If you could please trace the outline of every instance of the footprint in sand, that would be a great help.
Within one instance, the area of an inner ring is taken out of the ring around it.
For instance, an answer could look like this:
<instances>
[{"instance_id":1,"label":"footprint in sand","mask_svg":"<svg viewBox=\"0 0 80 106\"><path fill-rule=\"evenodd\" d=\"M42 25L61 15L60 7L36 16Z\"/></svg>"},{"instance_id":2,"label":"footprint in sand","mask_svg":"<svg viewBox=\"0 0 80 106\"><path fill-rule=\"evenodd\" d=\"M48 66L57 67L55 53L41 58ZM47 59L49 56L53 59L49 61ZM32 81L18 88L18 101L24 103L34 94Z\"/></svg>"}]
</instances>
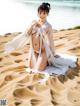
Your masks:
<instances>
[{"instance_id":1,"label":"footprint in sand","mask_svg":"<svg viewBox=\"0 0 80 106\"><path fill-rule=\"evenodd\" d=\"M13 55L11 56L18 56L23 54L18 52L13 52L9 54Z\"/></svg>"},{"instance_id":2,"label":"footprint in sand","mask_svg":"<svg viewBox=\"0 0 80 106\"><path fill-rule=\"evenodd\" d=\"M26 87L29 88L27 89L33 90L34 86L32 85Z\"/></svg>"},{"instance_id":3,"label":"footprint in sand","mask_svg":"<svg viewBox=\"0 0 80 106\"><path fill-rule=\"evenodd\" d=\"M14 61L17 63L19 63L23 61L24 60L18 59Z\"/></svg>"},{"instance_id":4,"label":"footprint in sand","mask_svg":"<svg viewBox=\"0 0 80 106\"><path fill-rule=\"evenodd\" d=\"M3 59L2 56L1 58L0 56L0 63Z\"/></svg>"},{"instance_id":5,"label":"footprint in sand","mask_svg":"<svg viewBox=\"0 0 80 106\"><path fill-rule=\"evenodd\" d=\"M0 87L1 87L5 85L10 81L11 81L17 77L12 75L11 75L7 75L1 80L0 81Z\"/></svg>"},{"instance_id":6,"label":"footprint in sand","mask_svg":"<svg viewBox=\"0 0 80 106\"><path fill-rule=\"evenodd\" d=\"M0 68L5 67L1 65Z\"/></svg>"},{"instance_id":7,"label":"footprint in sand","mask_svg":"<svg viewBox=\"0 0 80 106\"><path fill-rule=\"evenodd\" d=\"M58 103L56 101L52 100L51 102L53 105L54 106L58 105Z\"/></svg>"},{"instance_id":8,"label":"footprint in sand","mask_svg":"<svg viewBox=\"0 0 80 106\"><path fill-rule=\"evenodd\" d=\"M5 81L9 81L13 80L13 76L11 75L7 75L4 79Z\"/></svg>"},{"instance_id":9,"label":"footprint in sand","mask_svg":"<svg viewBox=\"0 0 80 106\"><path fill-rule=\"evenodd\" d=\"M15 104L14 102L15 106L17 106L21 104L21 102L15 102Z\"/></svg>"},{"instance_id":10,"label":"footprint in sand","mask_svg":"<svg viewBox=\"0 0 80 106\"><path fill-rule=\"evenodd\" d=\"M41 103L41 101L36 99L32 99L31 102L32 106L36 106Z\"/></svg>"},{"instance_id":11,"label":"footprint in sand","mask_svg":"<svg viewBox=\"0 0 80 106\"><path fill-rule=\"evenodd\" d=\"M7 84L8 82L6 81L10 81L13 80L13 76L11 75L7 75L3 78L5 79L0 80L0 87L1 87Z\"/></svg>"},{"instance_id":12,"label":"footprint in sand","mask_svg":"<svg viewBox=\"0 0 80 106\"><path fill-rule=\"evenodd\" d=\"M20 98L24 99L28 99L34 97L36 97L36 94L32 91L26 87L27 88L23 88L15 89L13 93L14 96Z\"/></svg>"}]
</instances>

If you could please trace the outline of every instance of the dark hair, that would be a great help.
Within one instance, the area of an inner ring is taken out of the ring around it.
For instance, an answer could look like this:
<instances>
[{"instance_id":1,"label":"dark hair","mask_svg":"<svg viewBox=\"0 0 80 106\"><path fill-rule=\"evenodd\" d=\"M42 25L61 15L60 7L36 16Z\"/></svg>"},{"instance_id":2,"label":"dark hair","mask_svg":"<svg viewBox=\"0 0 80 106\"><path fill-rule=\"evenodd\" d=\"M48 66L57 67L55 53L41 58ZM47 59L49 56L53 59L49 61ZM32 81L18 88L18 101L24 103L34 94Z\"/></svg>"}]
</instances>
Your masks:
<instances>
[{"instance_id":1,"label":"dark hair","mask_svg":"<svg viewBox=\"0 0 80 106\"><path fill-rule=\"evenodd\" d=\"M46 13L50 13L49 12L51 8L50 9L50 4L48 3L43 2L38 8L38 12L41 11L46 11Z\"/></svg>"}]
</instances>

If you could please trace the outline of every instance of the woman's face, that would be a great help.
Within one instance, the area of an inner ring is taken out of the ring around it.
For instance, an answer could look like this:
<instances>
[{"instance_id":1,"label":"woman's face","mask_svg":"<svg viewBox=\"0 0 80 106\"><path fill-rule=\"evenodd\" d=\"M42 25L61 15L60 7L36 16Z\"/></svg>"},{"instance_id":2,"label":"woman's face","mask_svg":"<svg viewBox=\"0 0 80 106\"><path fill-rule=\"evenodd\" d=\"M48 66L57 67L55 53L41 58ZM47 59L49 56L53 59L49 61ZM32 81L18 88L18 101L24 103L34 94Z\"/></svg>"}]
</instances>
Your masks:
<instances>
[{"instance_id":1,"label":"woman's face","mask_svg":"<svg viewBox=\"0 0 80 106\"><path fill-rule=\"evenodd\" d=\"M41 20L45 20L46 19L48 15L46 11L40 11L39 10L38 15Z\"/></svg>"}]
</instances>

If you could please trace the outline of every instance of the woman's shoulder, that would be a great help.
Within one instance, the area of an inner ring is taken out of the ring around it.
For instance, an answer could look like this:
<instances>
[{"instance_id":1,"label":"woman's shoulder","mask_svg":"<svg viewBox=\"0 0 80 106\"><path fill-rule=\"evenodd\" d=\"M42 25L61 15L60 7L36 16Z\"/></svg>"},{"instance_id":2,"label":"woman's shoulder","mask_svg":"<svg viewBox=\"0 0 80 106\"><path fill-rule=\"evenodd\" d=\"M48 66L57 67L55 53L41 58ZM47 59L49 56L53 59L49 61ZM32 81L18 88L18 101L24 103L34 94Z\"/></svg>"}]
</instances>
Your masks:
<instances>
[{"instance_id":1,"label":"woman's shoulder","mask_svg":"<svg viewBox=\"0 0 80 106\"><path fill-rule=\"evenodd\" d=\"M48 21L46 24L46 31L48 32L52 31L52 26Z\"/></svg>"},{"instance_id":2,"label":"woman's shoulder","mask_svg":"<svg viewBox=\"0 0 80 106\"><path fill-rule=\"evenodd\" d=\"M50 22L49 24L48 20L46 24L47 28L52 28L52 26Z\"/></svg>"}]
</instances>

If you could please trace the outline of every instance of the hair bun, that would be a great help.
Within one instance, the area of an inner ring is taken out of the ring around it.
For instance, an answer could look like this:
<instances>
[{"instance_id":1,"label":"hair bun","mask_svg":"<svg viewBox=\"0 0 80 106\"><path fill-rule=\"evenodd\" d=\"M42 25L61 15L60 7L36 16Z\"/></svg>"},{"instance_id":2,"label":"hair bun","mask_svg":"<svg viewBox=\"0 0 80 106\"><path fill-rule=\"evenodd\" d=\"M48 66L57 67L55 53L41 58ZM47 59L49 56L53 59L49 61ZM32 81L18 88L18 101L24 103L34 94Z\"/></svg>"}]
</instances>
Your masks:
<instances>
[{"instance_id":1,"label":"hair bun","mask_svg":"<svg viewBox=\"0 0 80 106\"><path fill-rule=\"evenodd\" d=\"M47 6L50 10L50 4L48 3L43 2L42 5Z\"/></svg>"},{"instance_id":2,"label":"hair bun","mask_svg":"<svg viewBox=\"0 0 80 106\"><path fill-rule=\"evenodd\" d=\"M48 3L45 4L50 8L50 4Z\"/></svg>"},{"instance_id":3,"label":"hair bun","mask_svg":"<svg viewBox=\"0 0 80 106\"><path fill-rule=\"evenodd\" d=\"M50 9L50 4L48 3L43 2L38 8L38 13L41 9L41 11L45 11L46 13L50 13L49 12L51 8Z\"/></svg>"}]
</instances>

